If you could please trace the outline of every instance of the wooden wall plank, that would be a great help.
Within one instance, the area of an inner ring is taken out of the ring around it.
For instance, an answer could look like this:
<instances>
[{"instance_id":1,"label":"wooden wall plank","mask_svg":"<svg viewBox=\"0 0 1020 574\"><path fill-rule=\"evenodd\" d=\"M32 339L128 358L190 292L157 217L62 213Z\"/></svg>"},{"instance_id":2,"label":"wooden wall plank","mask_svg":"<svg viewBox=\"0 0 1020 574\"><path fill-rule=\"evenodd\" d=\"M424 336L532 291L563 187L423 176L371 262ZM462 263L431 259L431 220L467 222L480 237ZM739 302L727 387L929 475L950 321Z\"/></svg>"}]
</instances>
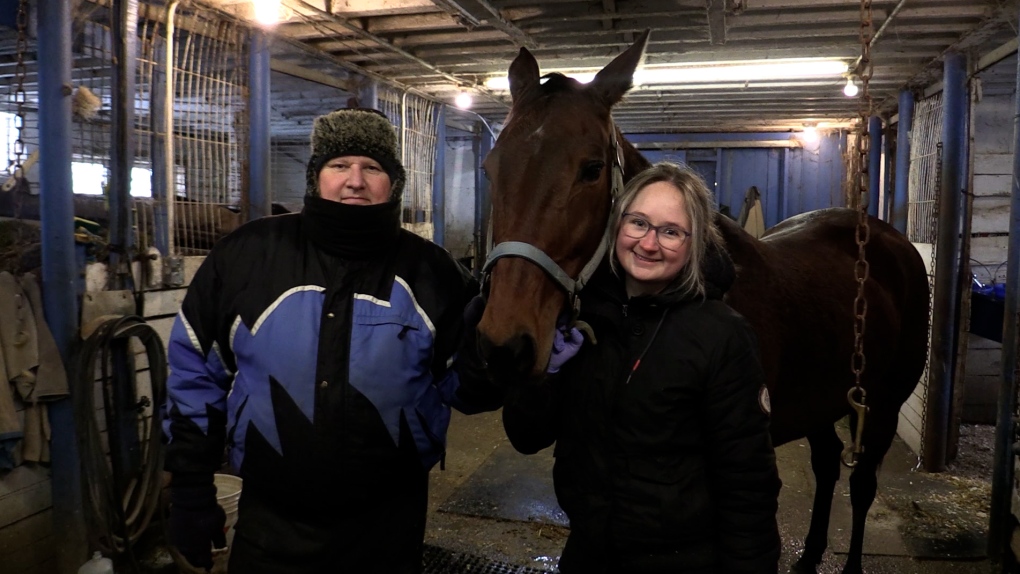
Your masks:
<instances>
[{"instance_id":1,"label":"wooden wall plank","mask_svg":"<svg viewBox=\"0 0 1020 574\"><path fill-rule=\"evenodd\" d=\"M6 527L16 522L52 507L51 485L49 478L47 480L37 483L0 498L0 528Z\"/></svg>"},{"instance_id":2,"label":"wooden wall plank","mask_svg":"<svg viewBox=\"0 0 1020 574\"><path fill-rule=\"evenodd\" d=\"M171 289L173 290L151 291L143 293L143 305L142 310L144 318L157 317L161 317L169 315L176 315L180 309L187 289Z\"/></svg>"},{"instance_id":3,"label":"wooden wall plank","mask_svg":"<svg viewBox=\"0 0 1020 574\"><path fill-rule=\"evenodd\" d=\"M1012 175L1013 167L1013 155L1010 153L976 153L974 159L974 175Z\"/></svg>"},{"instance_id":4,"label":"wooden wall plank","mask_svg":"<svg viewBox=\"0 0 1020 574\"><path fill-rule=\"evenodd\" d=\"M190 285L193 279L195 274L200 266L205 261L205 256L187 256L183 258L184 276L184 286Z\"/></svg>"},{"instance_id":5,"label":"wooden wall plank","mask_svg":"<svg viewBox=\"0 0 1020 574\"><path fill-rule=\"evenodd\" d=\"M50 479L50 470L44 467L33 465L22 465L8 472L0 477L0 499L17 492L37 485Z\"/></svg>"},{"instance_id":6,"label":"wooden wall plank","mask_svg":"<svg viewBox=\"0 0 1020 574\"><path fill-rule=\"evenodd\" d=\"M1012 183L1012 175L974 175L973 180L973 189L976 197L994 196L1009 197Z\"/></svg>"},{"instance_id":7,"label":"wooden wall plank","mask_svg":"<svg viewBox=\"0 0 1020 574\"><path fill-rule=\"evenodd\" d=\"M3 572L13 574L57 574L58 568L54 550L60 543L59 537L53 534L27 544L15 552L1 558L4 568Z\"/></svg>"},{"instance_id":8,"label":"wooden wall plank","mask_svg":"<svg viewBox=\"0 0 1020 574\"><path fill-rule=\"evenodd\" d=\"M16 522L0 530L0 564L7 564L7 558L12 554L28 545L33 541L42 539L53 534L53 519L52 509L47 509Z\"/></svg>"}]
</instances>

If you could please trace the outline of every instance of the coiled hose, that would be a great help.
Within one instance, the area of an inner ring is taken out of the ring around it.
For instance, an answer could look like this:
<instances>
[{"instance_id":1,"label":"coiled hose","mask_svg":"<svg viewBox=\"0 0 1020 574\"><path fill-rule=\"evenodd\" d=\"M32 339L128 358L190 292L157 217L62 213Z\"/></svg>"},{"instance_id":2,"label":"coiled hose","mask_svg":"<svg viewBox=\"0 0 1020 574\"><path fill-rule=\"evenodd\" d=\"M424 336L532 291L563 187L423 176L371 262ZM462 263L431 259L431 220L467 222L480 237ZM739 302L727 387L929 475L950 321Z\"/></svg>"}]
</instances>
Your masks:
<instances>
[{"instance_id":1,"label":"coiled hose","mask_svg":"<svg viewBox=\"0 0 1020 574\"><path fill-rule=\"evenodd\" d=\"M126 552L137 570L132 546L145 531L157 509L160 495L163 458L159 410L166 399L167 361L163 343L154 329L138 316L114 316L102 323L85 341L81 348L76 366L76 390L73 394L76 426L81 450L82 486L85 497L86 518L93 542L106 553L119 555ZM100 381L107 429L114 429L122 417L113 398L113 379L110 373L120 367L131 375L132 395L136 395L134 355L130 344L133 337L143 345L148 361L151 385L151 397L139 396L135 406L140 454L138 467L115 472L112 461L125 460L116 441L108 440L110 452L107 457L99 425L94 394L95 383ZM115 345L122 345L125 352L113 353ZM127 366L112 364L117 359L128 362Z\"/></svg>"}]
</instances>

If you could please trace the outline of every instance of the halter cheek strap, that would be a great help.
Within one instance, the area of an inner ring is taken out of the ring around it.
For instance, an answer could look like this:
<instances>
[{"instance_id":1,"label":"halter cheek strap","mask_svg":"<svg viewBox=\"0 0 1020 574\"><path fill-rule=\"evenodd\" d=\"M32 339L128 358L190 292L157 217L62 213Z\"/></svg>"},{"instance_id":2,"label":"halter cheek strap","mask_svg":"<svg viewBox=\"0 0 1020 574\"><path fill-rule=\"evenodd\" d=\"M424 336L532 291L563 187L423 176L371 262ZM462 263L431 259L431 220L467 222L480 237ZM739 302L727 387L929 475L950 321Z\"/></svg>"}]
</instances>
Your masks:
<instances>
[{"instance_id":1,"label":"halter cheek strap","mask_svg":"<svg viewBox=\"0 0 1020 574\"><path fill-rule=\"evenodd\" d=\"M609 241L609 220L607 219L602 238L593 256L582 269L576 280L572 278L551 258L540 249L528 243L516 241L501 242L492 249L482 269L483 282L487 283L490 271L497 260L506 257L516 257L525 259L535 264L548 274L568 295L570 306L576 316L579 305L578 294L598 266L605 254ZM623 187L623 162L622 149L619 143L615 124L610 124L610 142L613 149L613 156L611 170L611 200L613 204L622 193Z\"/></svg>"}]
</instances>

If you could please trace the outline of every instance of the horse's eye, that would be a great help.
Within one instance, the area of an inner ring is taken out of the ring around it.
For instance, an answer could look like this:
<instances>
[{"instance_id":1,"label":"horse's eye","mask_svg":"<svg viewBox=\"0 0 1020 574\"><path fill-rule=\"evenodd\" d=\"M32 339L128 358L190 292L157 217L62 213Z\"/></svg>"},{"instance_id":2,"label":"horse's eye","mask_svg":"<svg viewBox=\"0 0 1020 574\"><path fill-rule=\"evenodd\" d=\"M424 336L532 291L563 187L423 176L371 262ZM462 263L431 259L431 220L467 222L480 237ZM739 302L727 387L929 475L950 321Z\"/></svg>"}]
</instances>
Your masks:
<instances>
[{"instance_id":1,"label":"horse's eye","mask_svg":"<svg viewBox=\"0 0 1020 574\"><path fill-rule=\"evenodd\" d=\"M605 162L601 161L589 161L581 169L579 178L581 182L592 182L598 180L605 165Z\"/></svg>"}]
</instances>

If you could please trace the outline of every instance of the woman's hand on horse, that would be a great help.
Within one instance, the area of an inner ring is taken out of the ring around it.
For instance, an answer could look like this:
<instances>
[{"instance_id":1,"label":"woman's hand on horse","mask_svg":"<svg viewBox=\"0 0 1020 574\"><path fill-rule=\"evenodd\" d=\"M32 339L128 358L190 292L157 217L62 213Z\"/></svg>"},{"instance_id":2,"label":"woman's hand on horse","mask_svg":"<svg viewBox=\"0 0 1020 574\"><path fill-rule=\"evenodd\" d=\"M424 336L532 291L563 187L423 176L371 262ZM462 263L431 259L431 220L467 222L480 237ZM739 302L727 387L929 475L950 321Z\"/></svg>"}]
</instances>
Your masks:
<instances>
[{"instance_id":1,"label":"woman's hand on horse","mask_svg":"<svg viewBox=\"0 0 1020 574\"><path fill-rule=\"evenodd\" d=\"M561 367L571 358L577 354L584 342L584 338L580 331L576 328L567 329L566 325L557 328L554 334L553 346L552 351L547 369L547 373L552 374L558 372Z\"/></svg>"}]
</instances>

